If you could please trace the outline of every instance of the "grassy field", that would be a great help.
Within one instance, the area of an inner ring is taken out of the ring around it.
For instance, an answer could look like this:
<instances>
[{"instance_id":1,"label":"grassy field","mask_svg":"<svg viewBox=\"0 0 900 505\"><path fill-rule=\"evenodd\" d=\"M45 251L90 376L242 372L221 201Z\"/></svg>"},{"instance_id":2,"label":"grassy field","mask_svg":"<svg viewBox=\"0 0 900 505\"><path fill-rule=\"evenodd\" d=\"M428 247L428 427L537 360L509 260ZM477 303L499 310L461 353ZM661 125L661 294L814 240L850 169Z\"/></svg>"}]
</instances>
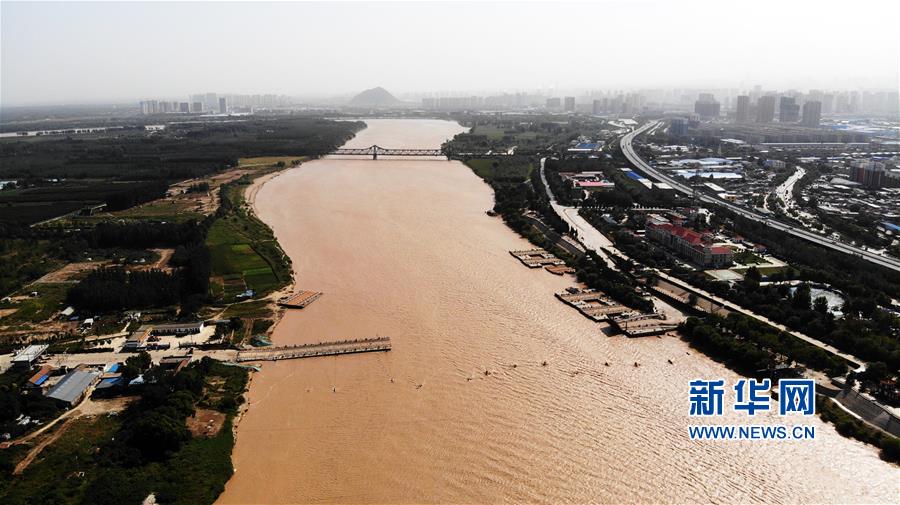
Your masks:
<instances>
[{"instance_id":1,"label":"grassy field","mask_svg":"<svg viewBox=\"0 0 900 505\"><path fill-rule=\"evenodd\" d=\"M171 199L167 198L158 200L122 211L115 213L116 218L157 220L163 220L173 222L178 222L187 221L193 219L199 220L203 218L202 214L193 211L195 206L192 202L184 199Z\"/></svg>"},{"instance_id":2,"label":"grassy field","mask_svg":"<svg viewBox=\"0 0 900 505\"><path fill-rule=\"evenodd\" d=\"M471 133L474 135L483 135L492 140L500 140L508 136L512 137L515 139L533 139L537 137L537 132L522 132L510 131L507 134L506 130L495 125L478 125Z\"/></svg>"},{"instance_id":3,"label":"grassy field","mask_svg":"<svg viewBox=\"0 0 900 505\"><path fill-rule=\"evenodd\" d=\"M503 179L519 179L523 181L530 177L533 167L530 163L524 162L516 162L519 160L511 160L490 158L469 159L465 162L478 176L488 181Z\"/></svg>"},{"instance_id":4,"label":"grassy field","mask_svg":"<svg viewBox=\"0 0 900 505\"><path fill-rule=\"evenodd\" d=\"M0 485L0 501L7 504L58 503L77 503L76 497L84 494L85 480L77 475L66 475L59 473L64 469L77 472L84 472L85 476L97 474L100 470L94 458L95 449L115 433L120 425L117 418L103 415L92 419L83 418L73 421L56 441L44 449L39 456L22 475L13 477L4 471Z\"/></svg>"},{"instance_id":5,"label":"grassy field","mask_svg":"<svg viewBox=\"0 0 900 505\"><path fill-rule=\"evenodd\" d=\"M224 318L239 317L243 318L268 317L272 315L268 305L268 301L264 300L255 300L257 301L252 301L234 304L228 307L221 317Z\"/></svg>"},{"instance_id":6,"label":"grassy field","mask_svg":"<svg viewBox=\"0 0 900 505\"><path fill-rule=\"evenodd\" d=\"M0 326L12 326L25 323L37 323L45 320L64 308L64 302L68 289L72 286L68 284L37 284L25 288L18 295L26 295L32 291L37 291L39 296L26 298L16 303L0 305L0 308L17 308L16 312L0 319Z\"/></svg>"},{"instance_id":7,"label":"grassy field","mask_svg":"<svg viewBox=\"0 0 900 505\"><path fill-rule=\"evenodd\" d=\"M768 267L758 267L757 269L761 275L766 276L785 270L786 266L770 266Z\"/></svg>"},{"instance_id":8,"label":"grassy field","mask_svg":"<svg viewBox=\"0 0 900 505\"><path fill-rule=\"evenodd\" d=\"M753 253L749 251L743 251L734 255L734 261L743 265L753 265L765 263L767 262L764 259Z\"/></svg>"}]
</instances>

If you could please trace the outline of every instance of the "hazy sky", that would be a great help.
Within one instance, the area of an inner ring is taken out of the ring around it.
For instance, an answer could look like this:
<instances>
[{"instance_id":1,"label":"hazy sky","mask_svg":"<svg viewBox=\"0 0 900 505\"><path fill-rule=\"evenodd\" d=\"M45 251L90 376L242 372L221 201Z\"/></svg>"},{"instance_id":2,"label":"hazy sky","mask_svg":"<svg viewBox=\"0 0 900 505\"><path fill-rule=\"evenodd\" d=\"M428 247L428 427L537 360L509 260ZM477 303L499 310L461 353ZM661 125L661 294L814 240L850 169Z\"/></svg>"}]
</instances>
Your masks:
<instances>
[{"instance_id":1,"label":"hazy sky","mask_svg":"<svg viewBox=\"0 0 900 505\"><path fill-rule=\"evenodd\" d=\"M591 3L147 3L125 2L85 3L24 3L1 0L0 5L0 87L0 104L90 102L183 97L192 92L276 93L294 96L338 95L380 85L394 92L466 91L689 86L747 88L760 83L766 88L897 88L900 57L900 1L758 1L606 1Z\"/></svg>"}]
</instances>

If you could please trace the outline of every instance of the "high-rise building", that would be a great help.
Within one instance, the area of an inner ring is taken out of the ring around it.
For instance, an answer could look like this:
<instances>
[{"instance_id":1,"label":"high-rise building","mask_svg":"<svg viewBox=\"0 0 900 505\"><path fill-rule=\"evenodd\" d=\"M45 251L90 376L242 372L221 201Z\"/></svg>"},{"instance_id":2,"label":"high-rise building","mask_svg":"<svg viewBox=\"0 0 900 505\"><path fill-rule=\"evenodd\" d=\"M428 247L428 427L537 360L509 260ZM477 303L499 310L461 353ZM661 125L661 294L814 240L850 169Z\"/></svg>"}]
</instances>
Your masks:
<instances>
[{"instance_id":1,"label":"high-rise building","mask_svg":"<svg viewBox=\"0 0 900 505\"><path fill-rule=\"evenodd\" d=\"M761 123L770 123L774 121L775 109L775 105L776 101L774 96L767 95L760 97L757 103L757 117L756 122Z\"/></svg>"},{"instance_id":2,"label":"high-rise building","mask_svg":"<svg viewBox=\"0 0 900 505\"><path fill-rule=\"evenodd\" d=\"M574 112L575 110L575 97L568 96L566 97L565 98L565 111L570 112Z\"/></svg>"},{"instance_id":3,"label":"high-rise building","mask_svg":"<svg viewBox=\"0 0 900 505\"><path fill-rule=\"evenodd\" d=\"M808 101L803 104L802 115L802 125L810 127L818 127L821 119L822 107L822 103L819 101Z\"/></svg>"},{"instance_id":4,"label":"high-rise building","mask_svg":"<svg viewBox=\"0 0 900 505\"><path fill-rule=\"evenodd\" d=\"M674 136L688 136L688 131L689 123L687 119L683 118L673 118L670 123L669 133Z\"/></svg>"},{"instance_id":5,"label":"high-rise building","mask_svg":"<svg viewBox=\"0 0 900 505\"><path fill-rule=\"evenodd\" d=\"M720 103L716 102L713 95L708 93L701 93L694 106L694 112L704 119L709 119L718 117L720 112Z\"/></svg>"},{"instance_id":6,"label":"high-rise building","mask_svg":"<svg viewBox=\"0 0 900 505\"><path fill-rule=\"evenodd\" d=\"M851 162L850 175L852 181L859 183L868 188L880 188L884 185L885 173L885 167L883 163L876 162L872 160L865 159L861 160L855 160Z\"/></svg>"},{"instance_id":7,"label":"high-rise building","mask_svg":"<svg viewBox=\"0 0 900 505\"><path fill-rule=\"evenodd\" d=\"M735 119L737 123L744 123L749 122L750 118L750 96L746 95L741 95L737 97L736 104L736 112Z\"/></svg>"},{"instance_id":8,"label":"high-rise building","mask_svg":"<svg viewBox=\"0 0 900 505\"><path fill-rule=\"evenodd\" d=\"M603 109L602 101L597 99L594 99L592 105L592 111L593 115L598 115L602 113Z\"/></svg>"},{"instance_id":9,"label":"high-rise building","mask_svg":"<svg viewBox=\"0 0 900 505\"><path fill-rule=\"evenodd\" d=\"M834 94L824 94L822 102L822 113L826 114L830 114L834 112Z\"/></svg>"},{"instance_id":10,"label":"high-rise building","mask_svg":"<svg viewBox=\"0 0 900 505\"><path fill-rule=\"evenodd\" d=\"M779 102L779 121L782 123L794 123L800 120L799 116L800 108L796 102L794 97L782 96Z\"/></svg>"},{"instance_id":11,"label":"high-rise building","mask_svg":"<svg viewBox=\"0 0 900 505\"><path fill-rule=\"evenodd\" d=\"M548 98L546 101L546 108L549 109L553 109L557 110L560 109L561 105L561 99L557 97L553 97L555 98Z\"/></svg>"},{"instance_id":12,"label":"high-rise building","mask_svg":"<svg viewBox=\"0 0 900 505\"><path fill-rule=\"evenodd\" d=\"M189 103L187 102L180 102L179 105L179 112L184 113L188 113L189 111Z\"/></svg>"},{"instance_id":13,"label":"high-rise building","mask_svg":"<svg viewBox=\"0 0 900 505\"><path fill-rule=\"evenodd\" d=\"M225 114L227 113L227 109L226 98L221 96L218 100L218 109L220 114Z\"/></svg>"},{"instance_id":14,"label":"high-rise building","mask_svg":"<svg viewBox=\"0 0 900 505\"><path fill-rule=\"evenodd\" d=\"M198 101L194 101L191 106L191 112L194 113L199 113L203 112L203 106L202 102Z\"/></svg>"}]
</instances>

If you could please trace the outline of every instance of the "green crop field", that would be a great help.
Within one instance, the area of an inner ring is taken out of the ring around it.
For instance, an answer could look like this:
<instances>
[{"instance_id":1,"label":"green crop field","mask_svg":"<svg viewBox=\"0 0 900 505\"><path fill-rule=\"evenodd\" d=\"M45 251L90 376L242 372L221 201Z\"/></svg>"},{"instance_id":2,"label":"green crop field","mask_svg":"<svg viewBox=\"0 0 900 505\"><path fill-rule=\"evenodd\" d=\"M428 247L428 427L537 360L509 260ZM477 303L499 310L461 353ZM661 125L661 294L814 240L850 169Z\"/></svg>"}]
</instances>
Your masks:
<instances>
[{"instance_id":1,"label":"green crop field","mask_svg":"<svg viewBox=\"0 0 900 505\"><path fill-rule=\"evenodd\" d=\"M225 301L234 301L234 296L247 289L252 289L262 296L288 283L291 274L282 252L268 227L254 216L242 208L244 184L234 184L223 187L223 196L238 205L229 214L216 220L208 231L207 244L212 254L212 274L214 278L221 277L223 282L214 281L212 290L214 295L220 294Z\"/></svg>"}]
</instances>

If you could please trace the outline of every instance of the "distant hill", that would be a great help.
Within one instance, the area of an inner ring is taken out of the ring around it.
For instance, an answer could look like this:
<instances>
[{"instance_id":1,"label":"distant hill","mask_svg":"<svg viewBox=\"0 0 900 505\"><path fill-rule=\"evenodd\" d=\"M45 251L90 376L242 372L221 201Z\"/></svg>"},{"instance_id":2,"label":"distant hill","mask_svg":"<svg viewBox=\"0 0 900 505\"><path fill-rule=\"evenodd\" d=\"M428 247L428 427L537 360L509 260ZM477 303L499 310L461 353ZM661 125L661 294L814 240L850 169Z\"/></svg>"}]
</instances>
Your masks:
<instances>
[{"instance_id":1,"label":"distant hill","mask_svg":"<svg viewBox=\"0 0 900 505\"><path fill-rule=\"evenodd\" d=\"M377 88L368 89L358 94L350 100L349 105L356 106L372 107L393 106L403 103L382 87L375 87Z\"/></svg>"}]
</instances>

